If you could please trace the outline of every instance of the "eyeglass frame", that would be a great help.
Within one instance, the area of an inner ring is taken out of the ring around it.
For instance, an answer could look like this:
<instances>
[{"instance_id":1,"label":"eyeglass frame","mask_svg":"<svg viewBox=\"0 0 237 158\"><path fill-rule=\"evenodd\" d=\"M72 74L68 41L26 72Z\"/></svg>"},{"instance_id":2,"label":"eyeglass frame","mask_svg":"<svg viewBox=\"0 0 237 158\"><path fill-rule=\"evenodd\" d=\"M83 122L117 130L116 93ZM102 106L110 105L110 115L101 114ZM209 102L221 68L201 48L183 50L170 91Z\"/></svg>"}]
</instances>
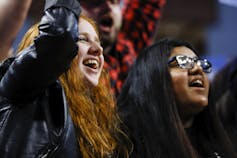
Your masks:
<instances>
[{"instance_id":1,"label":"eyeglass frame","mask_svg":"<svg viewBox=\"0 0 237 158\"><path fill-rule=\"evenodd\" d=\"M194 68L195 64L196 64L202 68L203 72L208 73L210 73L212 70L212 64L206 59L201 59L197 57L192 57L194 58L184 55L178 55L171 57L168 61L168 65L171 66L172 66L171 63L175 61L176 61L176 65L174 66L177 66L182 69L190 69ZM191 63L190 67L184 66L186 65L183 65L187 63L187 59L186 59L186 63L181 63L180 64L181 60L181 59L178 58L182 58L180 57L185 57L189 59L189 63ZM208 68L206 68L202 65L208 65Z\"/></svg>"}]
</instances>

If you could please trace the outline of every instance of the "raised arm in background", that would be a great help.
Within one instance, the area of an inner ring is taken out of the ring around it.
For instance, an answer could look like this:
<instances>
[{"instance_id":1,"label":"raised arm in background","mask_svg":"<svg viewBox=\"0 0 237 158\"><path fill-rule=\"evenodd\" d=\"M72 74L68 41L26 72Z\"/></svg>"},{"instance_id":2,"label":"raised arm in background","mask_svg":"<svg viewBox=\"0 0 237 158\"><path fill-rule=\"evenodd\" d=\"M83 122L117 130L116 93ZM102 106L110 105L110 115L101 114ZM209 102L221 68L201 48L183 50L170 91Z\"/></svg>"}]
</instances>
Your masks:
<instances>
[{"instance_id":1,"label":"raised arm in background","mask_svg":"<svg viewBox=\"0 0 237 158\"><path fill-rule=\"evenodd\" d=\"M0 61L1 61L10 56L11 50L11 46L24 21L26 17L31 4L32 0L0 0L0 42L1 40L0 49Z\"/></svg>"}]
</instances>

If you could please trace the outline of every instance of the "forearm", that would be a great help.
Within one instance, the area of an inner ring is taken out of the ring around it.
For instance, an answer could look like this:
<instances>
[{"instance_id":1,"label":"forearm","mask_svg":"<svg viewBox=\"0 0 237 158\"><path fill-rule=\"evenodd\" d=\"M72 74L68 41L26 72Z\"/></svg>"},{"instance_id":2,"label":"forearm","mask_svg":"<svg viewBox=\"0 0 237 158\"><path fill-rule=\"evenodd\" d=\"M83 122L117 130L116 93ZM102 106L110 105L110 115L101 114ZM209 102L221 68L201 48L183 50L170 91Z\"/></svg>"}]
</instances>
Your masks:
<instances>
[{"instance_id":1,"label":"forearm","mask_svg":"<svg viewBox=\"0 0 237 158\"><path fill-rule=\"evenodd\" d=\"M0 60L5 58L4 57L8 54L12 44L24 21L26 17L31 4L31 1L33 0L1 0L0 3L0 42L1 40L0 49Z\"/></svg>"}]
</instances>

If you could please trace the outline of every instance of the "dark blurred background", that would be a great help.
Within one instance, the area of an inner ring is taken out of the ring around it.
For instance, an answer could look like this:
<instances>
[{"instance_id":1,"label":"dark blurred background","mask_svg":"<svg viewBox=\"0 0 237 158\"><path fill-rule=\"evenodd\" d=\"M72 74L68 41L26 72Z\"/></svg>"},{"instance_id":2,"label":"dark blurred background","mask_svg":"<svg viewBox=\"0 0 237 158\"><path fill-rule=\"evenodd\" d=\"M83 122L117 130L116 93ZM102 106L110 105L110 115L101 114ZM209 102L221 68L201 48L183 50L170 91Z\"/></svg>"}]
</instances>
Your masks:
<instances>
[{"instance_id":1,"label":"dark blurred background","mask_svg":"<svg viewBox=\"0 0 237 158\"><path fill-rule=\"evenodd\" d=\"M210 77L210 78L214 75L216 71L220 69L228 62L234 57L237 56L237 0L167 0L167 2L163 12L163 15L158 28L155 39L159 39L166 36L176 37L191 42L198 51L201 56L209 59L213 64L213 72ZM38 21L42 15L43 8L44 4L44 0L33 1L28 17L25 23L14 44L14 48L16 48L24 33L30 26Z\"/></svg>"}]
</instances>

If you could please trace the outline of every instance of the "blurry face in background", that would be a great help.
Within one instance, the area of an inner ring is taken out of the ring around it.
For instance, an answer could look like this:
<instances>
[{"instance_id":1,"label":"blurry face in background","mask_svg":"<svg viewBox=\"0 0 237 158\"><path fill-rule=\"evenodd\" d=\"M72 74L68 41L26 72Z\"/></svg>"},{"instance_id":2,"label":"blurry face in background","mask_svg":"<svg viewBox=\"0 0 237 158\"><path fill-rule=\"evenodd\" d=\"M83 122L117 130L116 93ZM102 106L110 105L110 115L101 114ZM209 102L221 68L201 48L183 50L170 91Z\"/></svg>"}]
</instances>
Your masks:
<instances>
[{"instance_id":1,"label":"blurry face in background","mask_svg":"<svg viewBox=\"0 0 237 158\"><path fill-rule=\"evenodd\" d=\"M78 28L79 26L79 39L77 43L79 48L78 52L79 60L79 68L82 73L83 77L89 84L93 86L97 86L99 81L100 76L103 68L104 62L103 52L98 35L93 25L84 19L80 18Z\"/></svg>"},{"instance_id":2,"label":"blurry face in background","mask_svg":"<svg viewBox=\"0 0 237 158\"><path fill-rule=\"evenodd\" d=\"M203 71L201 67L196 64L193 68L189 69L184 69L177 67L179 66L170 67L170 73L175 94L176 99L178 103L178 108L181 115L190 116L191 114L191 116L198 113L202 111L204 107L208 105L209 83L208 79L206 75ZM184 55L190 57L197 57L195 53L190 49L184 46L179 46L181 47L175 47L172 51L170 57L170 58L179 55Z\"/></svg>"},{"instance_id":3,"label":"blurry face in background","mask_svg":"<svg viewBox=\"0 0 237 158\"><path fill-rule=\"evenodd\" d=\"M111 47L112 43L114 43L116 39L122 23L122 14L120 6L120 0L81 0L80 3L83 9L83 13L91 18L96 21L97 25L98 25L102 43L104 49L107 50L108 47Z\"/></svg>"}]
</instances>

